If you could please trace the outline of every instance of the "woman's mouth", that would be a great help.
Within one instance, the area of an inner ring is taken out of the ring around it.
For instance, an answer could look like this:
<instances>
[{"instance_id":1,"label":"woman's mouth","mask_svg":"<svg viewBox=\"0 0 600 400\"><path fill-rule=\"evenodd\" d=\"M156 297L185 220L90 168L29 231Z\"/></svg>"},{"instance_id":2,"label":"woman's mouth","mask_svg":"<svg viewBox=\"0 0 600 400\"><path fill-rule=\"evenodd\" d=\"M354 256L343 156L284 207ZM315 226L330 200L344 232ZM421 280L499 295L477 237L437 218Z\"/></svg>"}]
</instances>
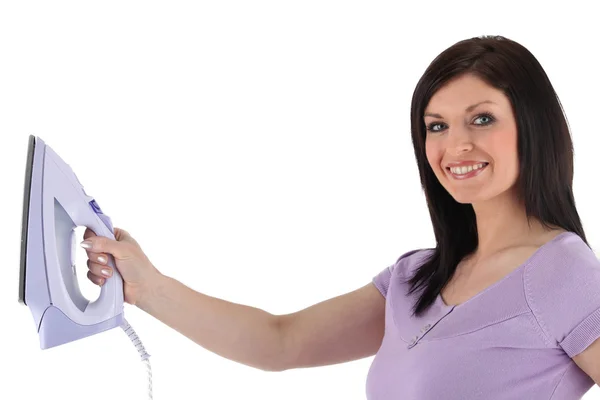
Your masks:
<instances>
[{"instance_id":1,"label":"woman's mouth","mask_svg":"<svg viewBox=\"0 0 600 400\"><path fill-rule=\"evenodd\" d=\"M479 165L473 166L477 169L471 169L471 168L467 169L466 173L463 174L461 169L459 167L458 172L459 173L452 172L452 170L448 167L447 166L446 170L450 176L451 175L454 179L459 180L464 180L469 179L475 177L485 170L489 164L490 163L481 163L484 165Z\"/></svg>"}]
</instances>

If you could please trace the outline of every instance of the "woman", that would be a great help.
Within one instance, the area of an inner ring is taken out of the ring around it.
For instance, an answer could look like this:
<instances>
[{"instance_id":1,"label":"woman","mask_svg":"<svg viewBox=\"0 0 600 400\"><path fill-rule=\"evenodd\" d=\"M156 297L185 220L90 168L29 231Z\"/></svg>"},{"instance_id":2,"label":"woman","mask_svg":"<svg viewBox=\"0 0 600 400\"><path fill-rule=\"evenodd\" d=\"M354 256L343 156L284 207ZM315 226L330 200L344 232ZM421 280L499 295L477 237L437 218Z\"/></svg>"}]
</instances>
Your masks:
<instances>
[{"instance_id":1,"label":"woman","mask_svg":"<svg viewBox=\"0 0 600 400\"><path fill-rule=\"evenodd\" d=\"M556 93L542 67L526 47L500 36L484 36L461 41L442 52L428 67L414 91L411 109L412 142L436 237L436 248L409 250L362 288L291 314L279 315L201 294L158 272L129 233L116 227L114 241L86 232L85 239L94 246L88 249L89 279L101 286L107 253L113 255L124 280L125 301L142 309L210 351L243 364L270 371L337 364L375 355L367 379L368 399L557 399L579 399L594 383L572 360L600 335L600 266L586 239L573 197L573 148L568 126Z\"/></svg>"}]
</instances>

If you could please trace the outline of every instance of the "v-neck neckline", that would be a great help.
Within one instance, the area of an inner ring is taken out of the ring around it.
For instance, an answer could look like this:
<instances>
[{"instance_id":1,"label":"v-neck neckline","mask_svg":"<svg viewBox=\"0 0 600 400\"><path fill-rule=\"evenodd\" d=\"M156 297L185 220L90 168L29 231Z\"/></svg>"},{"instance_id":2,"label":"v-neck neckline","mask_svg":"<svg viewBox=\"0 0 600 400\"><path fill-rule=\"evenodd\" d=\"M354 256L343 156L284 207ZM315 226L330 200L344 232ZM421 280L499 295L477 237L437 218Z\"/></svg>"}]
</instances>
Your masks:
<instances>
[{"instance_id":1,"label":"v-neck neckline","mask_svg":"<svg viewBox=\"0 0 600 400\"><path fill-rule=\"evenodd\" d=\"M526 266L544 250L548 248L552 244L558 241L560 238L570 234L572 235L576 235L576 233L570 231L566 231L559 234L541 246L529 257L525 261L512 271L497 281L488 286L468 299L459 304L448 305L442 297L441 292L437 295L436 300L440 305L443 310L457 309L469 303L500 284L518 272Z\"/></svg>"}]
</instances>

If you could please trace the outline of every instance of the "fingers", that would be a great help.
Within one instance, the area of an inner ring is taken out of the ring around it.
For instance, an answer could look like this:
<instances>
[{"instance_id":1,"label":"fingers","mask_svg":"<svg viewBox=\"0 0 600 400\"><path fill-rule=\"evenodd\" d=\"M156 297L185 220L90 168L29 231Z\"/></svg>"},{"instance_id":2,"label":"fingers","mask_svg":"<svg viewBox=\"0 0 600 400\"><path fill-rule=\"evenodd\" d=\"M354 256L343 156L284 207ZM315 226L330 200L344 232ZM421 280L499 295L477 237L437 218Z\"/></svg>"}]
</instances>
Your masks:
<instances>
[{"instance_id":1,"label":"fingers","mask_svg":"<svg viewBox=\"0 0 600 400\"><path fill-rule=\"evenodd\" d=\"M97 236L94 231L87 227L84 233L83 237L84 241L88 240L89 238ZM90 253L91 253L90 249L87 249L86 247L86 252L88 257L90 257Z\"/></svg>"},{"instance_id":2,"label":"fingers","mask_svg":"<svg viewBox=\"0 0 600 400\"><path fill-rule=\"evenodd\" d=\"M112 268L106 265L107 264L97 259L100 257L104 257L104 260L106 260L106 255L98 254L95 261L92 259L88 259L87 263L89 271L87 275L90 280L94 283L100 285L104 283L106 278L110 278L112 276L113 272Z\"/></svg>"},{"instance_id":3,"label":"fingers","mask_svg":"<svg viewBox=\"0 0 600 400\"><path fill-rule=\"evenodd\" d=\"M91 271L88 271L87 276L94 284L101 286L105 283L105 278L103 278L93 274Z\"/></svg>"},{"instance_id":4,"label":"fingers","mask_svg":"<svg viewBox=\"0 0 600 400\"><path fill-rule=\"evenodd\" d=\"M85 231L83 236L84 240L85 240L91 237L97 236L94 231L92 231L88 226Z\"/></svg>"},{"instance_id":5,"label":"fingers","mask_svg":"<svg viewBox=\"0 0 600 400\"><path fill-rule=\"evenodd\" d=\"M88 254L88 257L94 253L108 253L119 259L126 259L131 257L131 253L129 247L127 247L127 243L117 241L104 236L89 235L80 245L86 249Z\"/></svg>"},{"instance_id":6,"label":"fingers","mask_svg":"<svg viewBox=\"0 0 600 400\"><path fill-rule=\"evenodd\" d=\"M106 279L112 276L113 272L112 268L107 265L108 256L104 253L109 253L116 255L120 254L120 250L115 250L114 241L110 240L109 238L98 236L88 227L83 234L84 242L88 242L89 246L84 246L88 257L87 264L89 270L87 274L88 279L97 285L101 286L105 283Z\"/></svg>"}]
</instances>

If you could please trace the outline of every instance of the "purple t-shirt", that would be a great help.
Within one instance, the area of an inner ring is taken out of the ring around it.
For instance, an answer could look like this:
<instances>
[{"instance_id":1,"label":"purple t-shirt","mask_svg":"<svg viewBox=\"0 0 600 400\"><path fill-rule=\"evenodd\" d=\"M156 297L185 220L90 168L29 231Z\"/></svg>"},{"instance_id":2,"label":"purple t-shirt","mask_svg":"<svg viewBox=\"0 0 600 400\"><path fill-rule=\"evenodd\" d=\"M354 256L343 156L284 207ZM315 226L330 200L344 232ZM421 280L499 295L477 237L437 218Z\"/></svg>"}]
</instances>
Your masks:
<instances>
[{"instance_id":1,"label":"purple t-shirt","mask_svg":"<svg viewBox=\"0 0 600 400\"><path fill-rule=\"evenodd\" d=\"M571 358L580 353L600 336L600 262L592 251L578 235L572 232L563 232L542 246L524 263L503 278L459 305L446 305L440 294L430 309L421 318L411 317L411 308L419 292L407 296L408 284L404 282L434 249L411 250L373 278L373 282L386 299L385 314L385 332L381 346L374 358L367 375L366 392L368 400L567 400L580 399L595 383Z\"/></svg>"}]
</instances>

